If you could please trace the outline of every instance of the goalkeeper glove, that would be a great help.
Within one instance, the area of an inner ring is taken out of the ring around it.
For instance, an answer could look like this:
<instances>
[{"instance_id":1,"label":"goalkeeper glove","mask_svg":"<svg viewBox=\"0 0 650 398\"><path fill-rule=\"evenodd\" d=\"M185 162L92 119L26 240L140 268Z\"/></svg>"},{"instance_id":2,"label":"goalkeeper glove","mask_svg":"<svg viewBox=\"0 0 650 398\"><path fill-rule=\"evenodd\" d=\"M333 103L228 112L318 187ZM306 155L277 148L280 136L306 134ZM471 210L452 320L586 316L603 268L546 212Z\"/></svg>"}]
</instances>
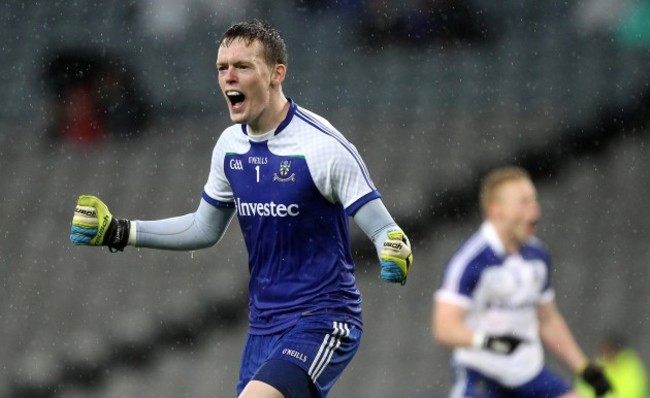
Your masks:
<instances>
[{"instance_id":1,"label":"goalkeeper glove","mask_svg":"<svg viewBox=\"0 0 650 398\"><path fill-rule=\"evenodd\" d=\"M94 196L83 195L78 198L72 223L70 238L71 242L76 245L107 246L111 252L122 251L128 242L130 230L130 221L123 219L117 219L113 217L105 204L98 198Z\"/></svg>"},{"instance_id":2,"label":"goalkeeper glove","mask_svg":"<svg viewBox=\"0 0 650 398\"><path fill-rule=\"evenodd\" d=\"M597 397L603 396L612 390L611 386L601 367L593 362L588 362L584 368L579 374L583 380L593 388L595 393Z\"/></svg>"},{"instance_id":3,"label":"goalkeeper glove","mask_svg":"<svg viewBox=\"0 0 650 398\"><path fill-rule=\"evenodd\" d=\"M473 345L475 348L486 349L495 353L505 355L512 354L524 340L513 335L490 336L480 332L475 332L473 339Z\"/></svg>"},{"instance_id":4,"label":"goalkeeper glove","mask_svg":"<svg viewBox=\"0 0 650 398\"><path fill-rule=\"evenodd\" d=\"M389 282L405 284L408 273L413 260L413 257L409 241L403 231L398 229L387 232L387 238L380 253L381 277L384 280Z\"/></svg>"}]
</instances>

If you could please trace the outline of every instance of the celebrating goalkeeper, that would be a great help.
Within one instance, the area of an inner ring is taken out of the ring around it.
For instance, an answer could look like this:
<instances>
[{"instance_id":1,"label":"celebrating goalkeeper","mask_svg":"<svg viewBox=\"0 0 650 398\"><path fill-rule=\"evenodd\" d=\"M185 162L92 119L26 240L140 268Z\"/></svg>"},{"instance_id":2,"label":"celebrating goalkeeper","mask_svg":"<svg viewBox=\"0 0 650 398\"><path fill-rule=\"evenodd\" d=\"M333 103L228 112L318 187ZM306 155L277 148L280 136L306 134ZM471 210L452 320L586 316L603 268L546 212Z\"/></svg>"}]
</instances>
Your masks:
<instances>
[{"instance_id":1,"label":"celebrating goalkeeper","mask_svg":"<svg viewBox=\"0 0 650 398\"><path fill-rule=\"evenodd\" d=\"M358 152L327 120L299 106L283 95L282 84L286 74L287 56L284 41L276 30L266 23L254 21L235 24L224 33L219 45L217 61L218 80L234 125L222 132L213 151L211 168L197 211L183 216L155 221L132 221L114 218L104 203L94 196L80 196L72 222L71 241L79 245L106 246L112 251L122 251L127 245L160 249L193 250L212 246L219 240L236 212L248 251L250 275L249 332L243 352L237 389L240 398L325 397L358 348L362 331L361 298L357 288L350 244L348 217L352 218L376 245L383 280L404 285L413 259L409 241L385 208Z\"/></svg>"},{"instance_id":2,"label":"celebrating goalkeeper","mask_svg":"<svg viewBox=\"0 0 650 398\"><path fill-rule=\"evenodd\" d=\"M451 397L475 398L546 397L580 398L569 385L544 366L542 343L552 351L593 388L598 397L610 391L610 386L601 368L587 359L575 341L563 317L556 307L553 290L550 283L550 267L547 249L533 236L540 214L535 188L528 173L521 168L505 167L493 171L485 178L481 192L481 204L486 220L477 232L464 243L447 265L442 286L435 294L433 329L435 337L441 344L454 348L454 361L456 380Z\"/></svg>"}]
</instances>

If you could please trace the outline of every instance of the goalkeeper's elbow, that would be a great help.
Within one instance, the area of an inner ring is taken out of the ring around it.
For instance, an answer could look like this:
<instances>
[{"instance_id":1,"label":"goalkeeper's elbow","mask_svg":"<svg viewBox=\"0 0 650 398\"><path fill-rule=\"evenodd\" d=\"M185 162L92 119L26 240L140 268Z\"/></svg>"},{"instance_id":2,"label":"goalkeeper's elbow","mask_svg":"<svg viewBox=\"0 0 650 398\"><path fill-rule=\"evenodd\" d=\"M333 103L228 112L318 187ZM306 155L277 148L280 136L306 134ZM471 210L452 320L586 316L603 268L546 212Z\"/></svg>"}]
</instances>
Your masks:
<instances>
[{"instance_id":1,"label":"goalkeeper's elbow","mask_svg":"<svg viewBox=\"0 0 650 398\"><path fill-rule=\"evenodd\" d=\"M193 245L192 250L199 249L204 249L209 248L217 244L221 240L223 236L225 231L206 231L204 230L200 237L195 241Z\"/></svg>"}]
</instances>

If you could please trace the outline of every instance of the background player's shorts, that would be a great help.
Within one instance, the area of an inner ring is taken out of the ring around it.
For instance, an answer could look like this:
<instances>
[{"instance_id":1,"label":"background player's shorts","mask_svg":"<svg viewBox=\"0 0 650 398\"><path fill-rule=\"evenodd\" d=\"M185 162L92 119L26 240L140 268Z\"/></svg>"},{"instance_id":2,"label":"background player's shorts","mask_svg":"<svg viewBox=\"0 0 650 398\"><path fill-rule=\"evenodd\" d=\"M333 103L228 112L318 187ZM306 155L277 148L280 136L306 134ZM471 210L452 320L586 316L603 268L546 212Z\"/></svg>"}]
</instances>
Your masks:
<instances>
[{"instance_id":1,"label":"background player's shorts","mask_svg":"<svg viewBox=\"0 0 650 398\"><path fill-rule=\"evenodd\" d=\"M305 374L315 385L320 397L326 397L329 391L353 357L359 346L362 332L358 327L344 322L309 319L303 318L298 324L284 331L269 335L248 335L245 343L240 370L240 377L237 387L239 395L248 382L253 379L262 365L270 361L280 360L289 362L301 368ZM263 381L283 391L281 384L287 382L281 374L273 375L273 369L265 367Z\"/></svg>"},{"instance_id":2,"label":"background player's shorts","mask_svg":"<svg viewBox=\"0 0 650 398\"><path fill-rule=\"evenodd\" d=\"M521 398L536 397L553 398L558 397L571 391L571 389L569 385L545 367L537 376L528 382L520 386L514 387L506 387L474 370L460 367L456 369L456 381L449 396L453 398Z\"/></svg>"}]
</instances>

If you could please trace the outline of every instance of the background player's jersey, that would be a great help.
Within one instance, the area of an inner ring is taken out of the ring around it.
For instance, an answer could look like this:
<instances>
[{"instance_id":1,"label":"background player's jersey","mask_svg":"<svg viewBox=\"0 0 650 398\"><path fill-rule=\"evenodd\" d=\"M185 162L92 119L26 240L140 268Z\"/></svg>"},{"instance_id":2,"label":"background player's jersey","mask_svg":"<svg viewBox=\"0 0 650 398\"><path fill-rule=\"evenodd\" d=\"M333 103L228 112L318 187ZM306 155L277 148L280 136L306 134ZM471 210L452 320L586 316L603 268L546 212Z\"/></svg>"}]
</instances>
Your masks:
<instances>
[{"instance_id":1,"label":"background player's jersey","mask_svg":"<svg viewBox=\"0 0 650 398\"><path fill-rule=\"evenodd\" d=\"M289 114L276 130L260 136L249 136L245 125L234 125L224 131L214 149L210 175L204 189L203 199L216 206L235 206L249 256L250 282L250 333L265 334L277 332L295 324L301 316L325 316L361 326L361 298L355 282L354 267L350 246L348 218L365 203L380 197L356 149L326 120L290 102Z\"/></svg>"},{"instance_id":2,"label":"background player's jersey","mask_svg":"<svg viewBox=\"0 0 650 398\"><path fill-rule=\"evenodd\" d=\"M521 247L518 253L507 254L492 224L486 222L453 256L446 267L442 286L436 293L436 299L454 303L467 309L466 323L473 330L480 330L492 335L513 334L525 340L512 355L501 355L485 350L460 348L454 350L454 360L458 365L474 369L508 386L516 386L527 382L543 369L543 349L540 341L537 306L554 298L549 278L550 268L548 253L538 240L532 239Z\"/></svg>"}]
</instances>

